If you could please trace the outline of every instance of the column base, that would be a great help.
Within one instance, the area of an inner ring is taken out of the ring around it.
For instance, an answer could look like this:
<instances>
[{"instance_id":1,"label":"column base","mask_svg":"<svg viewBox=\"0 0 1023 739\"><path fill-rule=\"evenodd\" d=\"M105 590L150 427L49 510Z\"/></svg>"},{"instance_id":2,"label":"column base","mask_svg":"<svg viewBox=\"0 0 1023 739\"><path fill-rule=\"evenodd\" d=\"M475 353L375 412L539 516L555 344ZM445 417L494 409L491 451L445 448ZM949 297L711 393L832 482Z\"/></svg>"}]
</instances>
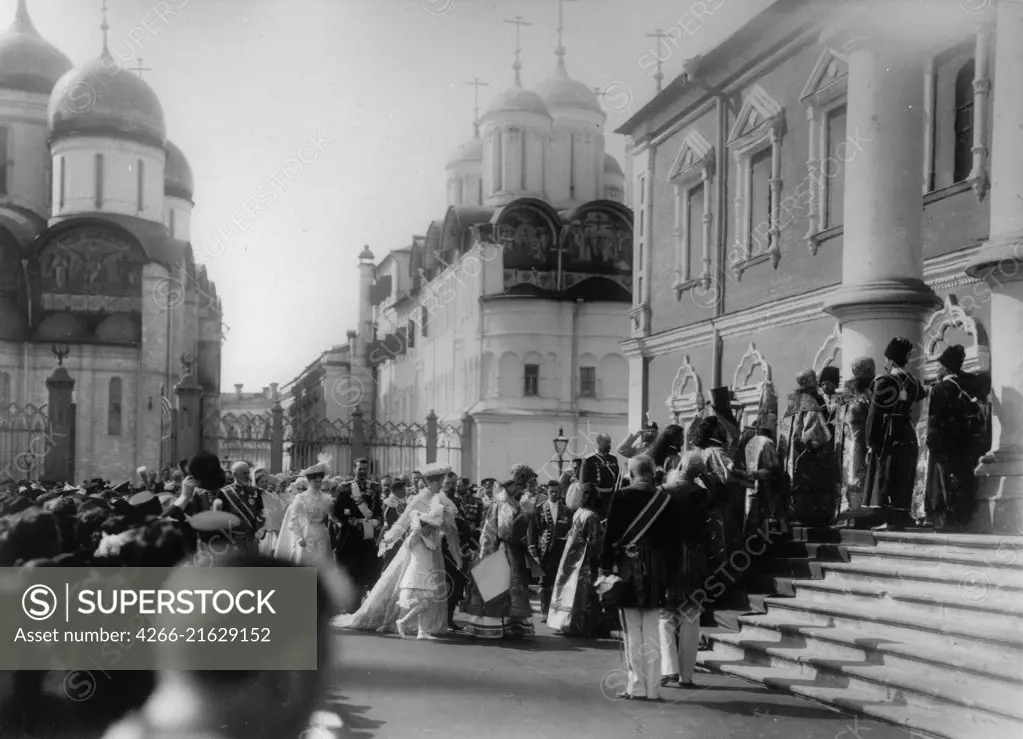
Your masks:
<instances>
[{"instance_id":1,"label":"column base","mask_svg":"<svg viewBox=\"0 0 1023 739\"><path fill-rule=\"evenodd\" d=\"M883 364L883 355L889 341L897 336L903 336L916 345L920 342L924 314L940 306L940 301L934 293L922 280L911 279L881 281L863 285L842 285L825 300L824 310L839 319L842 335L842 376L851 377L851 365L858 357L870 357L874 359L879 373Z\"/></svg>"},{"instance_id":2,"label":"column base","mask_svg":"<svg viewBox=\"0 0 1023 739\"><path fill-rule=\"evenodd\" d=\"M977 478L976 509L970 529L978 533L1009 535L1023 535L1023 454L1007 454L1003 449L984 458L976 471Z\"/></svg>"}]
</instances>

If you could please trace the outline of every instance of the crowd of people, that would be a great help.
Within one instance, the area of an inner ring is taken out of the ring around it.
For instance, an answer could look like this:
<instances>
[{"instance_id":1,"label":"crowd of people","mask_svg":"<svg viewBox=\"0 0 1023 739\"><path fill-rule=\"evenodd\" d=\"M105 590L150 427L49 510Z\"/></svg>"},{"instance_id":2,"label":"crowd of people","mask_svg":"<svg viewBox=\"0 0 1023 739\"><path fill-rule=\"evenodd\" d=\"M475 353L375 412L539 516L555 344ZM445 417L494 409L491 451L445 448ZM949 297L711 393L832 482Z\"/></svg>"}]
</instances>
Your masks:
<instances>
[{"instance_id":1,"label":"crowd of people","mask_svg":"<svg viewBox=\"0 0 1023 739\"><path fill-rule=\"evenodd\" d=\"M774 388L766 382L753 421L741 429L728 388L714 388L710 400L686 426L671 424L661 430L650 420L612 453L611 437L600 433L596 451L541 487L537 471L518 463L503 480L488 477L477 484L437 465L406 474L371 475L368 459L355 460L351 476L332 476L328 459L299 472L273 475L242 460L225 472L217 456L205 452L158 476L141 467L137 485L95 479L78 486L12 482L0 497L0 566L174 566L197 555L212 538L225 537L237 562L308 566L347 573L356 595L321 603L322 616L336 628L385 632L427 641L458 635L482 639L518 639L535 634L532 584L538 585L540 617L557 635L587 638L621 636L630 680L621 698L654 700L662 686L691 686L703 612L742 584L741 572L730 573L723 588L708 585L754 537L784 533L794 524L823 526L867 520L877 528L900 528L914 522L961 529L972 516L973 469L991 445L988 405L989 378L963 372L964 348L952 345L941 356L937 382L927 389L907 368L911 344L900 337L885 352L885 373L876 377L873 358L856 359L844 386L835 368L799 373L780 420ZM29 725L60 713L40 710L53 678L42 672L0 675L0 716ZM85 711L105 706L118 716L146 705L162 690L160 674L114 673L105 700L88 702ZM921 465L914 407L926 399L925 464ZM651 640L660 645L660 660L643 653ZM222 684L199 677L190 689Z\"/></svg>"}]
</instances>

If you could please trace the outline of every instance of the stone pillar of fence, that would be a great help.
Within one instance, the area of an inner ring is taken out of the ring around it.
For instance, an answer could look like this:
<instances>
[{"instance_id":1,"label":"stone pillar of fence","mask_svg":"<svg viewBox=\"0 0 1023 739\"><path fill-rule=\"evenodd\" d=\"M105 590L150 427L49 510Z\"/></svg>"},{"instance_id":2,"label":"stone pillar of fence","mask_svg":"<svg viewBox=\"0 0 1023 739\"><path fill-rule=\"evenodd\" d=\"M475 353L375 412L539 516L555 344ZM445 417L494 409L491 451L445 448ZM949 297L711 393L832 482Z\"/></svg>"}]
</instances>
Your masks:
<instances>
[{"instance_id":1,"label":"stone pillar of fence","mask_svg":"<svg viewBox=\"0 0 1023 739\"><path fill-rule=\"evenodd\" d=\"M427 416L426 457L426 464L435 464L437 460L438 425L437 416L432 408Z\"/></svg>"},{"instance_id":2,"label":"stone pillar of fence","mask_svg":"<svg viewBox=\"0 0 1023 739\"><path fill-rule=\"evenodd\" d=\"M351 412L352 430L351 448L352 450L352 461L363 457L367 458L369 457L365 434L363 411L357 407ZM341 473L347 473L349 470L340 470Z\"/></svg>"},{"instance_id":3,"label":"stone pillar of fence","mask_svg":"<svg viewBox=\"0 0 1023 739\"><path fill-rule=\"evenodd\" d=\"M199 452L202 447L202 430L201 426L202 416L201 404L203 389L191 371L191 365L185 361L185 375L175 388L177 400L177 412L175 416L176 430L175 428L177 454L185 458L190 458ZM211 428L218 428L220 424L211 419L210 424Z\"/></svg>"},{"instance_id":4,"label":"stone pillar of fence","mask_svg":"<svg viewBox=\"0 0 1023 739\"><path fill-rule=\"evenodd\" d=\"M75 381L63 366L63 358L69 353L66 347L55 347L54 352L58 359L58 366L45 382L48 392L49 437L43 471L44 480L52 482L71 482L74 475L74 439L75 409L73 401L73 392Z\"/></svg>"},{"instance_id":5,"label":"stone pillar of fence","mask_svg":"<svg viewBox=\"0 0 1023 739\"><path fill-rule=\"evenodd\" d=\"M276 474L283 471L283 409L280 403L279 398L275 397L271 409L271 433L270 456L270 470L271 474Z\"/></svg>"},{"instance_id":6,"label":"stone pillar of fence","mask_svg":"<svg viewBox=\"0 0 1023 739\"><path fill-rule=\"evenodd\" d=\"M461 463L460 476L469 478L471 480L476 480L477 476L475 468L475 435L474 418L467 413L462 415L461 420Z\"/></svg>"}]
</instances>

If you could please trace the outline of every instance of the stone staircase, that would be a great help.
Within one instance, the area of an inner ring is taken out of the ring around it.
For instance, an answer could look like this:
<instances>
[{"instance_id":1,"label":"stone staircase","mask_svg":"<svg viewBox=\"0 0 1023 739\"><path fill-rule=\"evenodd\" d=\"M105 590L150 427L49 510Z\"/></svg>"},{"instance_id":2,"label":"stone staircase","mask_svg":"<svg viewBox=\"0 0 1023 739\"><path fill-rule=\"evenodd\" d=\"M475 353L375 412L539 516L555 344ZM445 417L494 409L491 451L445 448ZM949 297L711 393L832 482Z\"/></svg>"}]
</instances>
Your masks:
<instances>
[{"instance_id":1,"label":"stone staircase","mask_svg":"<svg viewBox=\"0 0 1023 739\"><path fill-rule=\"evenodd\" d=\"M1010 537L857 531L849 529L799 529L789 541L775 542L768 555L746 574L746 602L720 609L713 615L718 627L707 630L711 648L699 654L699 664L708 669L727 673L904 726L912 736L948 739L1022 739L1023 725L1023 537Z\"/></svg>"}]
</instances>

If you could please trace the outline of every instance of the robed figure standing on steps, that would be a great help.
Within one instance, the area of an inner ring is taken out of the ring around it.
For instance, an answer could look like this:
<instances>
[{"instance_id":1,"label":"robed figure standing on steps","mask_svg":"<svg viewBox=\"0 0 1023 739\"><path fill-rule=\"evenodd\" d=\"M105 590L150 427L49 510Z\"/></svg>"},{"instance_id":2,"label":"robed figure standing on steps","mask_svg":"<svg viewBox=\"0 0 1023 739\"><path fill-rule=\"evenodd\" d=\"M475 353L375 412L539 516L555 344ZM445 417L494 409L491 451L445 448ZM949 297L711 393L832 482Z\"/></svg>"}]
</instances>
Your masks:
<instances>
[{"instance_id":1,"label":"robed figure standing on steps","mask_svg":"<svg viewBox=\"0 0 1023 739\"><path fill-rule=\"evenodd\" d=\"M887 373L876 378L872 386L871 403L867 418L868 459L866 476L865 505L878 511L885 521L876 530L899 530L911 521L910 511L917 468L919 450L916 431L912 415L915 405L925 397L925 389L918 379L906 370L913 345L907 338L897 337L892 339L885 351Z\"/></svg>"}]
</instances>

